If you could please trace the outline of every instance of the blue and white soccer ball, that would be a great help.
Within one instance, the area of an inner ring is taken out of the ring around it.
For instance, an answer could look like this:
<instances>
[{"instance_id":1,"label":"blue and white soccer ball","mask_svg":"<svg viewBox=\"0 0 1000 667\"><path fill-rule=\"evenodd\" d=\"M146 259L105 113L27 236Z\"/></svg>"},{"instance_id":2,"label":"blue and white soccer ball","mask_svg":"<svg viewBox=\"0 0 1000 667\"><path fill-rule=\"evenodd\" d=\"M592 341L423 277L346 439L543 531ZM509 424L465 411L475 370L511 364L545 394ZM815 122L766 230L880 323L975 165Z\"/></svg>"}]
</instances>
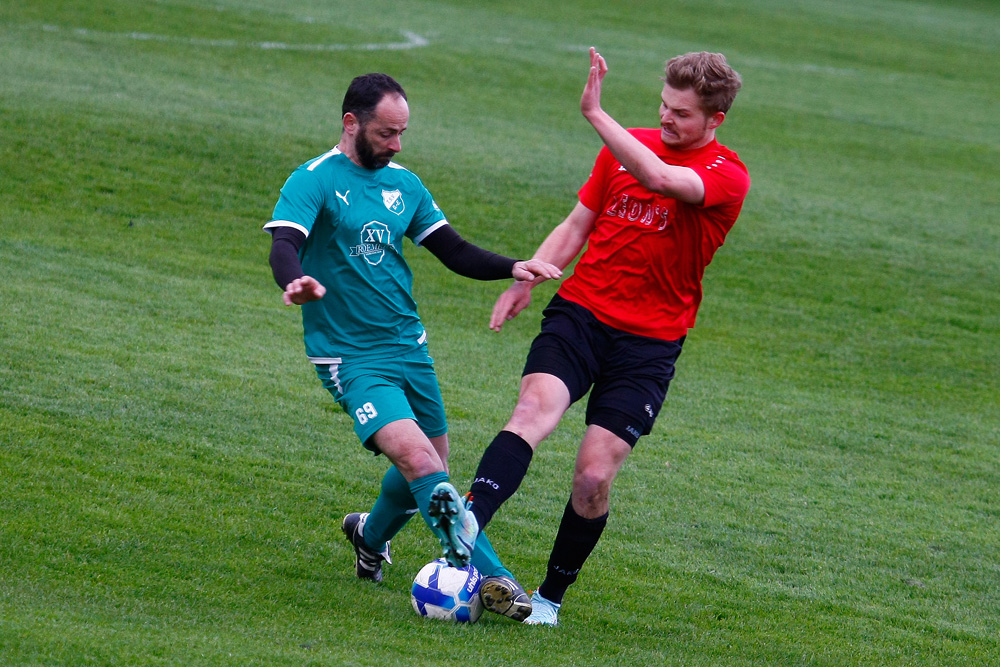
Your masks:
<instances>
[{"instance_id":1,"label":"blue and white soccer ball","mask_svg":"<svg viewBox=\"0 0 1000 667\"><path fill-rule=\"evenodd\" d=\"M477 621L482 613L483 606L479 596L479 590L482 579L480 572L471 564L463 568L453 568L444 559L440 558L424 566L416 575L411 590L411 602L418 614L431 618L473 623Z\"/></svg>"}]
</instances>

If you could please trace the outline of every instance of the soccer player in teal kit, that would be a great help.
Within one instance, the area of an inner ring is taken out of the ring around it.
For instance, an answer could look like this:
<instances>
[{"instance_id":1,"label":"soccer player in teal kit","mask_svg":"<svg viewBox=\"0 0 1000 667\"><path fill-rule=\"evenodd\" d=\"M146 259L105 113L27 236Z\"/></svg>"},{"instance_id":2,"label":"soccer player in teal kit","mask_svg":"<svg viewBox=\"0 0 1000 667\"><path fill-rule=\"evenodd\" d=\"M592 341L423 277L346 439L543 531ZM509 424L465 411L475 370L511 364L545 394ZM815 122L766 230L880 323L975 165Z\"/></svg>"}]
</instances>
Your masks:
<instances>
[{"instance_id":1,"label":"soccer player in teal kit","mask_svg":"<svg viewBox=\"0 0 1000 667\"><path fill-rule=\"evenodd\" d=\"M383 478L380 493L370 513L348 513L341 527L356 550L356 573L359 578L381 581L383 561L390 562L389 541L418 510L441 542L445 557L456 567L471 561L484 575L482 594L486 608L521 621L531 613L527 595L473 524L474 519L450 482L447 471L448 441L445 414L424 331L412 294L413 275L403 257L403 237L429 250L454 272L477 280L559 278L561 270L540 260L520 261L497 255L467 242L452 228L419 177L392 161L410 118L406 95L401 86L388 75L375 73L354 78L343 102L343 130L338 146L302 165L287 179L266 230L272 234L270 262L276 282L284 289L284 303L301 305L306 352L323 384L354 421L355 431L365 447L393 463Z\"/></svg>"}]
</instances>

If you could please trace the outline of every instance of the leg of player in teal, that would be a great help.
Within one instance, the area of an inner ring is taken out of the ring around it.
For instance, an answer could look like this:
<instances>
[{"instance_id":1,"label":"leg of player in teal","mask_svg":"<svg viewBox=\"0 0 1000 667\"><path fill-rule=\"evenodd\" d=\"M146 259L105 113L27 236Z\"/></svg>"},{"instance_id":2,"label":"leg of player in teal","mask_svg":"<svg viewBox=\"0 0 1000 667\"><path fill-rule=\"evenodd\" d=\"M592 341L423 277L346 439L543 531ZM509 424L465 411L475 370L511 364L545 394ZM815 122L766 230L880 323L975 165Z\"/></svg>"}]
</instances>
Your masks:
<instances>
[{"instance_id":1,"label":"leg of player in teal","mask_svg":"<svg viewBox=\"0 0 1000 667\"><path fill-rule=\"evenodd\" d=\"M354 547L357 556L356 567L357 577L378 582L382 580L382 561L391 563L390 541L418 511L418 502L410 485L396 466L392 464L383 477L380 493L369 513L349 513L344 519L342 530ZM439 472L414 481L418 488L429 485L433 489L440 481L449 479L445 472ZM425 509L424 518L430 523Z\"/></svg>"},{"instance_id":2,"label":"leg of player in teal","mask_svg":"<svg viewBox=\"0 0 1000 667\"><path fill-rule=\"evenodd\" d=\"M344 519L342 529L356 551L356 573L359 578L368 579L378 582L382 580L382 561L391 563L390 548L390 541L417 511L416 503L405 479L394 464L388 469L383 478L380 493L370 513L350 513Z\"/></svg>"},{"instance_id":3,"label":"leg of player in teal","mask_svg":"<svg viewBox=\"0 0 1000 667\"><path fill-rule=\"evenodd\" d=\"M391 563L390 550L390 541L420 509L410 485L396 466L392 464L383 477L380 493L369 513L349 513L345 518L342 528L348 539L355 548L357 558L356 571L359 578L369 579L377 582L382 580L382 560ZM414 481L421 487L429 485L432 489L442 480L448 480L447 475L442 472Z\"/></svg>"},{"instance_id":4,"label":"leg of player in teal","mask_svg":"<svg viewBox=\"0 0 1000 667\"><path fill-rule=\"evenodd\" d=\"M383 478L380 492L366 522L364 536L366 544L378 552L400 531L414 514L418 513L417 504L407 482L394 465L388 469Z\"/></svg>"},{"instance_id":5,"label":"leg of player in teal","mask_svg":"<svg viewBox=\"0 0 1000 667\"><path fill-rule=\"evenodd\" d=\"M433 533L441 540L446 556L455 551L447 540L447 536L438 529L429 511L432 493L442 485L450 487L448 475L444 471L427 474L408 483L397 467L393 464L383 478L381 491L371 512L349 514L343 519L342 530L355 549L357 558L356 571L358 577L378 582L382 580L382 561L391 562L389 550L391 539L418 510ZM465 555L467 562L471 551L471 544Z\"/></svg>"}]
</instances>

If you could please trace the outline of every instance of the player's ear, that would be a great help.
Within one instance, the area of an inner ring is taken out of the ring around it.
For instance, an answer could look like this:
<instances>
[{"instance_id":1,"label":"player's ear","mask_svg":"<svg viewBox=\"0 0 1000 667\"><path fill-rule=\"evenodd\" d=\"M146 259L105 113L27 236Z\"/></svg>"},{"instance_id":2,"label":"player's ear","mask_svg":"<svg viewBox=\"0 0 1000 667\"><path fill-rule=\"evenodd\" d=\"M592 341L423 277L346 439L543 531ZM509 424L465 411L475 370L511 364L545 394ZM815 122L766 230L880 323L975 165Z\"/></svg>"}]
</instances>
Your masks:
<instances>
[{"instance_id":1,"label":"player's ear","mask_svg":"<svg viewBox=\"0 0 1000 667\"><path fill-rule=\"evenodd\" d=\"M725 113L720 111L716 112L709 117L709 121L708 128L713 130L721 125L725 119Z\"/></svg>"},{"instance_id":2,"label":"player's ear","mask_svg":"<svg viewBox=\"0 0 1000 667\"><path fill-rule=\"evenodd\" d=\"M350 134L355 133L360 126L360 121L356 115L351 112L348 112L344 114L342 121L344 131Z\"/></svg>"}]
</instances>

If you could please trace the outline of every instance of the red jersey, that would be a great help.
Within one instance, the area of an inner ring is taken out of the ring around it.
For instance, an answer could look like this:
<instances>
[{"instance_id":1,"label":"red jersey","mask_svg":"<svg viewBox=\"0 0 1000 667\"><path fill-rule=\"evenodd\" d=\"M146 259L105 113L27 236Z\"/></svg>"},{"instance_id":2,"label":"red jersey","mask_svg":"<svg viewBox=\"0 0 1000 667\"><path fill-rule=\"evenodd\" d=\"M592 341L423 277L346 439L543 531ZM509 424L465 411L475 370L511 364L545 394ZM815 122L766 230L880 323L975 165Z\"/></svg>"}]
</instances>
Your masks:
<instances>
[{"instance_id":1,"label":"red jersey","mask_svg":"<svg viewBox=\"0 0 1000 667\"><path fill-rule=\"evenodd\" d=\"M750 185L748 171L735 153L714 140L702 148L685 151L672 150L661 141L659 128L628 130L667 164L690 167L701 177L706 191L703 205L688 204L647 190L617 161L605 145L599 153L589 179L578 192L581 204L599 214L585 250L572 275L561 286L558 294L589 309L601 322L630 333L665 340L678 339L693 326L702 297L702 275L737 218Z\"/></svg>"}]
</instances>

